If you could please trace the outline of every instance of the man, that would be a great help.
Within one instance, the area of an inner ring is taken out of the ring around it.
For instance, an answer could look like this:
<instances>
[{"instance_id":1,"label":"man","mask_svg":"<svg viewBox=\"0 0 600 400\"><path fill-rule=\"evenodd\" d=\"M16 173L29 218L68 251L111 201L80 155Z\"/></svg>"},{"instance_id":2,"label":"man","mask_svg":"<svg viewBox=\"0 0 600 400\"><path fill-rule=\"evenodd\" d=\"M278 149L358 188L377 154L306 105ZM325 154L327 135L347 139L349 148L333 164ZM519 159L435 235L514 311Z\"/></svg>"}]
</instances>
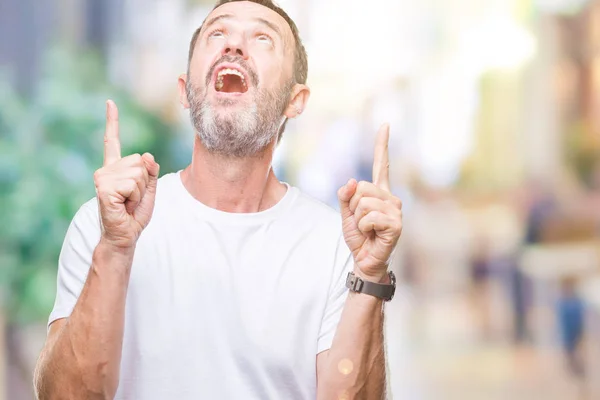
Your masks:
<instances>
[{"instance_id":1,"label":"man","mask_svg":"<svg viewBox=\"0 0 600 400\"><path fill-rule=\"evenodd\" d=\"M273 154L287 118L296 118L304 109L310 94L306 83L306 56L293 21L269 1L220 1L193 37L187 73L178 78L182 106L189 108L196 134L191 164L185 170L158 178L159 166L150 154L120 157L117 105L108 101L104 165L93 175L98 196L80 209L71 223L60 255L56 303L49 320L48 338L35 373L36 394L42 399L378 399L384 396L383 302L393 295L393 277L387 273L387 261L401 233L401 201L389 193L387 148L388 126L382 127L376 147L373 183L351 180L338 191L342 215L300 193L298 189L278 181L270 167Z\"/></svg>"}]
</instances>

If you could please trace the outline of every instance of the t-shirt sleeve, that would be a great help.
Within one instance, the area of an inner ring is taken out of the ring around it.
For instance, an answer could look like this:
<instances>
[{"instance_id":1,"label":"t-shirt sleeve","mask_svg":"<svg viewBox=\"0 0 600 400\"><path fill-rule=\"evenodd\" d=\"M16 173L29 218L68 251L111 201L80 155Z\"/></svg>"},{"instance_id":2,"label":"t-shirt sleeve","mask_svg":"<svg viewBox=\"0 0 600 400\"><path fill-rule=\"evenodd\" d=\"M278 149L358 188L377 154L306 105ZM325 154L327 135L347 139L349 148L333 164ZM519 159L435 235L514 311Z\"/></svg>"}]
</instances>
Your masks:
<instances>
[{"instance_id":1,"label":"t-shirt sleeve","mask_svg":"<svg viewBox=\"0 0 600 400\"><path fill-rule=\"evenodd\" d=\"M353 257L345 242L344 238L341 234L337 244L334 262L334 267L330 285L328 299L320 329L317 346L317 354L331 348L333 340L342 312L348 292L346 285L347 273L353 270Z\"/></svg>"},{"instance_id":2,"label":"t-shirt sleeve","mask_svg":"<svg viewBox=\"0 0 600 400\"><path fill-rule=\"evenodd\" d=\"M100 239L100 229L97 202L95 198L83 205L75 215L67 231L59 257L58 263L57 288L55 303L48 322L48 327L56 320L68 317L71 313L77 301L87 277L92 261L92 255Z\"/></svg>"}]
</instances>

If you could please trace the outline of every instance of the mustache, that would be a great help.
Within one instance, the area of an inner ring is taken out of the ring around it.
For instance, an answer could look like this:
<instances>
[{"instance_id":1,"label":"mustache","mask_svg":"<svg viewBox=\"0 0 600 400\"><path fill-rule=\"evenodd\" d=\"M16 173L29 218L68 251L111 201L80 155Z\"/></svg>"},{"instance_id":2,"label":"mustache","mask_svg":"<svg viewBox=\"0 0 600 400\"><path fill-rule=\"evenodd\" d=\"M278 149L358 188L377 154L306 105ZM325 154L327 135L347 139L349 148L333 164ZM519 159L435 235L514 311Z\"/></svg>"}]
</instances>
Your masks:
<instances>
[{"instance_id":1,"label":"mustache","mask_svg":"<svg viewBox=\"0 0 600 400\"><path fill-rule=\"evenodd\" d=\"M238 64L247 72L250 79L252 85L256 87L259 83L258 75L241 56L224 55L214 63L207 74L206 79L206 87L210 86L211 79L213 75L215 70L220 64L227 63Z\"/></svg>"}]
</instances>

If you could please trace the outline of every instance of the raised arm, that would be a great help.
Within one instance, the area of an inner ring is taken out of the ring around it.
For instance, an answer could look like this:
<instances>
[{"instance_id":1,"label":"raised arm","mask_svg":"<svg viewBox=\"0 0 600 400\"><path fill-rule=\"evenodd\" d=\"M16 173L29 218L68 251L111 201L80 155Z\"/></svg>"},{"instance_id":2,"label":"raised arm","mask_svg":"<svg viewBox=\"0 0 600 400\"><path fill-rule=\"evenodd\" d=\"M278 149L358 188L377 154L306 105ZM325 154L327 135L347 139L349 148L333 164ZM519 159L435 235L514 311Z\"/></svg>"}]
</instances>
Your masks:
<instances>
[{"instance_id":1,"label":"raised arm","mask_svg":"<svg viewBox=\"0 0 600 400\"><path fill-rule=\"evenodd\" d=\"M382 400L385 395L386 379L383 328L383 300L370 295L350 292L347 297L331 348L317 355L318 393L318 400L341 399ZM402 229L402 202L390 193L388 152L389 126L385 125L380 130L375 148L375 156L373 170L373 182L357 182L353 179L340 189L338 194L342 216L344 237L354 259L354 273L364 280L377 283L388 283L388 260L399 239Z\"/></svg>"},{"instance_id":2,"label":"raised arm","mask_svg":"<svg viewBox=\"0 0 600 400\"><path fill-rule=\"evenodd\" d=\"M137 239L149 222L153 212L159 166L150 154L136 155L121 158L117 107L112 101L108 101L103 165L94 175L100 213L101 237L93 253L86 281L70 316L53 322L50 326L46 343L37 364L34 379L35 392L38 399L112 399L117 391L122 348L126 294Z\"/></svg>"}]
</instances>

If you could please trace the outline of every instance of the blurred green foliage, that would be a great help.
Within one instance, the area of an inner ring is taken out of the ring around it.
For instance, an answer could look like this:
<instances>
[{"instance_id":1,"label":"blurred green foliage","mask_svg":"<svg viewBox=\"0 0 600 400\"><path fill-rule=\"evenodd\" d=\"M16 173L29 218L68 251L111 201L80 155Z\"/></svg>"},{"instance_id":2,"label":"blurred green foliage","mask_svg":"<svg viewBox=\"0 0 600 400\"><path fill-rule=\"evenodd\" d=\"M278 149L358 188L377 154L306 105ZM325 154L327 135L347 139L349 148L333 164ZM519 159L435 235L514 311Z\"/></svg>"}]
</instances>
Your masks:
<instances>
[{"instance_id":1,"label":"blurred green foliage","mask_svg":"<svg viewBox=\"0 0 600 400\"><path fill-rule=\"evenodd\" d=\"M0 306L7 310L8 322L23 323L45 319L51 310L55 296L57 260L65 233L74 214L81 205L95 195L92 173L102 164L106 98L112 98L117 103L120 113L120 126L123 154L150 152L160 161L162 173L174 169L172 146L174 127L143 108L126 92L107 83L103 59L92 51L75 51L64 48L57 48L49 51L35 96L23 98L13 90L6 79L0 79L0 293Z\"/></svg>"}]
</instances>

